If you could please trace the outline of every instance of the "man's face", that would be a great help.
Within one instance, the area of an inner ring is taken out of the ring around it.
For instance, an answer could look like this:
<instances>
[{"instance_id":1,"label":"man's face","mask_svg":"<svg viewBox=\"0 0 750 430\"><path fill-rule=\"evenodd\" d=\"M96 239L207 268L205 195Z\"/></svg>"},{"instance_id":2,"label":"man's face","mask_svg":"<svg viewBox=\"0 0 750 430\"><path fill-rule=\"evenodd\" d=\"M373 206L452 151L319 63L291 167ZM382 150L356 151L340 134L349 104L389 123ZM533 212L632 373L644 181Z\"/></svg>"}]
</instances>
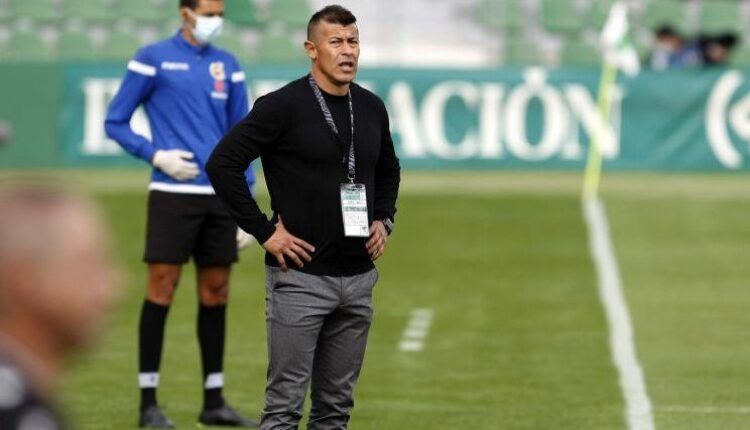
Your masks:
<instances>
[{"instance_id":1,"label":"man's face","mask_svg":"<svg viewBox=\"0 0 750 430\"><path fill-rule=\"evenodd\" d=\"M195 10L191 10L188 8L181 8L181 15L184 21L190 28L194 28L196 23L196 16L213 17L223 17L225 9L224 0L199 0Z\"/></svg>"},{"instance_id":2,"label":"man's face","mask_svg":"<svg viewBox=\"0 0 750 430\"><path fill-rule=\"evenodd\" d=\"M708 45L707 51L707 55L712 63L723 63L729 60L729 50L722 45L718 43L713 42Z\"/></svg>"},{"instance_id":3,"label":"man's face","mask_svg":"<svg viewBox=\"0 0 750 430\"><path fill-rule=\"evenodd\" d=\"M308 55L313 59L313 65L333 82L337 84L346 84L351 82L355 79L358 68L358 59L360 54L359 33L356 24L344 25L321 21L316 27L311 36L313 40L307 42Z\"/></svg>"},{"instance_id":4,"label":"man's face","mask_svg":"<svg viewBox=\"0 0 750 430\"><path fill-rule=\"evenodd\" d=\"M682 42L681 38L673 35L663 35L658 37L656 43L657 47L665 51L672 52L676 52L681 48Z\"/></svg>"}]
</instances>

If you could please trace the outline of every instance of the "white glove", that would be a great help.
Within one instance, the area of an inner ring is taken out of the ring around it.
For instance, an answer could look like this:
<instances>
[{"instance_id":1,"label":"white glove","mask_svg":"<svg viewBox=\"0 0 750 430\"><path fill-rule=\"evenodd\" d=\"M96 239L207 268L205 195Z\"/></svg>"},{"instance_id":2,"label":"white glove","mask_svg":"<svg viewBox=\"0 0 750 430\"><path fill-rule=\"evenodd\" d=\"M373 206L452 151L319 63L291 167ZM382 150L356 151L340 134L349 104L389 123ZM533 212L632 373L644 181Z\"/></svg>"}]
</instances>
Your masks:
<instances>
[{"instance_id":1,"label":"white glove","mask_svg":"<svg viewBox=\"0 0 750 430\"><path fill-rule=\"evenodd\" d=\"M242 250L246 248L254 242L255 238L251 235L238 227L237 230L236 238L238 250Z\"/></svg>"},{"instance_id":2,"label":"white glove","mask_svg":"<svg viewBox=\"0 0 750 430\"><path fill-rule=\"evenodd\" d=\"M200 171L196 163L188 161L194 158L194 154L190 152L176 149L170 150L162 150L156 151L152 161L153 165L158 168L171 177L179 181L185 181L194 179L200 175Z\"/></svg>"}]
</instances>

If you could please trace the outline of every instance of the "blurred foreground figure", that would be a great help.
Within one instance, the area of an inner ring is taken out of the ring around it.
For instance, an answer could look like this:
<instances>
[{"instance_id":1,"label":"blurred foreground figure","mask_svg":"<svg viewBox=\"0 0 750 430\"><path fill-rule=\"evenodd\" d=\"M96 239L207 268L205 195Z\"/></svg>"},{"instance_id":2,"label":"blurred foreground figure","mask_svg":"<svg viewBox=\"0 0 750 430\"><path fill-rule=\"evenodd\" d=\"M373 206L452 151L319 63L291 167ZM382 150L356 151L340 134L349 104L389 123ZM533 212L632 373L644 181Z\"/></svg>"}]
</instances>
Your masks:
<instances>
[{"instance_id":1,"label":"blurred foreground figure","mask_svg":"<svg viewBox=\"0 0 750 430\"><path fill-rule=\"evenodd\" d=\"M104 225L93 205L82 198L55 190L24 187L12 189L0 189L0 306L0 430L51 430L65 428L51 405L56 385L68 356L94 339L110 309L115 293L115 278Z\"/></svg>"}]
</instances>

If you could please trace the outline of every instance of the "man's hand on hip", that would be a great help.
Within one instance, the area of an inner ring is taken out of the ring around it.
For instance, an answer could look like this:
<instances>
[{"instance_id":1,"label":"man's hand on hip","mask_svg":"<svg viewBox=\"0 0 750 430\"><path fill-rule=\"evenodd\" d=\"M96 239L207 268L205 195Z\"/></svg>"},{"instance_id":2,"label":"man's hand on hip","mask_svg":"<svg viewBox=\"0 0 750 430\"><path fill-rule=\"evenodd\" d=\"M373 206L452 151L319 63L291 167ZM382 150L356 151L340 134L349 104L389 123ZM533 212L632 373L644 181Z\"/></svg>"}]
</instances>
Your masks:
<instances>
[{"instance_id":1,"label":"man's hand on hip","mask_svg":"<svg viewBox=\"0 0 750 430\"><path fill-rule=\"evenodd\" d=\"M374 261L381 257L384 253L387 245L388 237L388 233L386 228L382 221L377 220L373 222L370 228L370 238L366 244L367 249L372 261Z\"/></svg>"},{"instance_id":2,"label":"man's hand on hip","mask_svg":"<svg viewBox=\"0 0 750 430\"><path fill-rule=\"evenodd\" d=\"M279 220L276 224L276 231L262 246L277 259L280 267L283 271L288 271L284 256L288 257L295 263L298 268L304 268L303 260L309 263L312 259L309 253L315 253L315 248L305 241L290 234L285 228L282 221L281 216L279 216Z\"/></svg>"},{"instance_id":3,"label":"man's hand on hip","mask_svg":"<svg viewBox=\"0 0 750 430\"><path fill-rule=\"evenodd\" d=\"M190 152L176 149L170 150L160 150L156 152L152 160L152 164L174 179L181 181L192 180L199 176L200 171L196 163L187 160L194 159L194 154Z\"/></svg>"}]
</instances>

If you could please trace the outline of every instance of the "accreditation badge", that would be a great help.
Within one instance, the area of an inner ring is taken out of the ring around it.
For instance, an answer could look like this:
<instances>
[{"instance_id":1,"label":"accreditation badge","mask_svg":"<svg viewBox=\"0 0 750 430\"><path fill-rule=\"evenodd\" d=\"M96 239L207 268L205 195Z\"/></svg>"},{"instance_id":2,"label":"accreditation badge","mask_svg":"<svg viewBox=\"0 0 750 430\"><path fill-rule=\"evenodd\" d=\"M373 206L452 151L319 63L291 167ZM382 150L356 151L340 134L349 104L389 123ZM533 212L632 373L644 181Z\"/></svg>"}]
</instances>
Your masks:
<instances>
[{"instance_id":1,"label":"accreditation badge","mask_svg":"<svg viewBox=\"0 0 750 430\"><path fill-rule=\"evenodd\" d=\"M341 185L341 202L345 236L348 237L369 237L368 213L366 193L365 184L346 183Z\"/></svg>"}]
</instances>

